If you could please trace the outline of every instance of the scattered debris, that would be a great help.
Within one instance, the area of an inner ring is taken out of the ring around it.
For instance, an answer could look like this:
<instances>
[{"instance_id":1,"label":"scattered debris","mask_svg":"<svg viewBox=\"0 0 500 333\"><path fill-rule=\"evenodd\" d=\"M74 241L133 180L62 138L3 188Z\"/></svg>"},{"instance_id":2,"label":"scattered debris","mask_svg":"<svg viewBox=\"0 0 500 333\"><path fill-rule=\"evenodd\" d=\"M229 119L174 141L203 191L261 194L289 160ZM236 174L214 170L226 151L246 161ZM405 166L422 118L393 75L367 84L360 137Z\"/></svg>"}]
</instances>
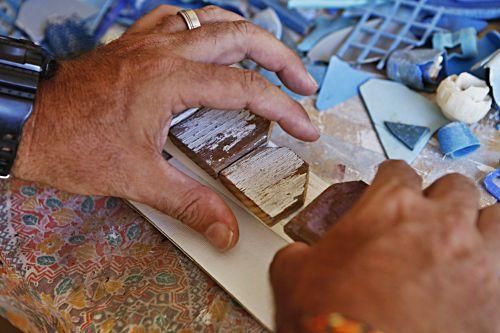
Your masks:
<instances>
[{"instance_id":1,"label":"scattered debris","mask_svg":"<svg viewBox=\"0 0 500 333\"><path fill-rule=\"evenodd\" d=\"M490 90L487 83L466 72L459 75L453 75L442 81L437 90L436 101L440 107L444 115L450 120L463 122L469 124L474 123L482 119L488 113L491 108L492 102L492 98L488 95Z\"/></svg>"},{"instance_id":2,"label":"scattered debris","mask_svg":"<svg viewBox=\"0 0 500 333\"><path fill-rule=\"evenodd\" d=\"M283 34L283 29L282 24L275 10L268 8L263 10L256 13L252 19L253 23L272 33L277 39L281 39Z\"/></svg>"},{"instance_id":3,"label":"scattered debris","mask_svg":"<svg viewBox=\"0 0 500 333\"><path fill-rule=\"evenodd\" d=\"M426 127L422 126L411 125L405 124L397 123L386 121L384 123L390 132L400 141L404 144L410 149L413 150L418 143L423 137L424 135L429 133L430 129Z\"/></svg>"},{"instance_id":4,"label":"scattered debris","mask_svg":"<svg viewBox=\"0 0 500 333\"><path fill-rule=\"evenodd\" d=\"M412 50L399 50L392 53L387 62L387 75L390 79L404 84L414 89L431 92L435 90L440 80L444 79L444 65L443 67L444 56L443 52L439 50L429 49L416 49Z\"/></svg>"},{"instance_id":5,"label":"scattered debris","mask_svg":"<svg viewBox=\"0 0 500 333\"><path fill-rule=\"evenodd\" d=\"M459 122L453 122L441 128L438 132L437 136L441 150L445 156L452 159L456 159L464 157L472 153L481 147L477 138L473 134L469 127L465 123Z\"/></svg>"},{"instance_id":6,"label":"scattered debris","mask_svg":"<svg viewBox=\"0 0 500 333\"><path fill-rule=\"evenodd\" d=\"M409 163L413 161L428 142L434 132L441 127L448 123L448 119L444 118L437 105L414 91L399 83L391 81L376 79L371 79L360 87L361 95L372 120L375 129L383 146L385 152L388 158L393 159L402 159ZM385 125L384 122L389 122L415 125L429 128L429 132L425 133L412 151L394 136Z\"/></svg>"},{"instance_id":7,"label":"scattered debris","mask_svg":"<svg viewBox=\"0 0 500 333\"><path fill-rule=\"evenodd\" d=\"M320 110L324 110L335 106L342 103L358 94L358 87L363 83L374 76L374 75L367 72L354 69L348 64L344 62L334 55L330 60L329 66L316 102L316 107Z\"/></svg>"},{"instance_id":8,"label":"scattered debris","mask_svg":"<svg viewBox=\"0 0 500 333\"><path fill-rule=\"evenodd\" d=\"M491 86L493 98L496 104L497 108L500 106L500 48L498 50L482 61L472 67L472 71L475 71L481 68L489 70L488 79L489 85Z\"/></svg>"}]
</instances>

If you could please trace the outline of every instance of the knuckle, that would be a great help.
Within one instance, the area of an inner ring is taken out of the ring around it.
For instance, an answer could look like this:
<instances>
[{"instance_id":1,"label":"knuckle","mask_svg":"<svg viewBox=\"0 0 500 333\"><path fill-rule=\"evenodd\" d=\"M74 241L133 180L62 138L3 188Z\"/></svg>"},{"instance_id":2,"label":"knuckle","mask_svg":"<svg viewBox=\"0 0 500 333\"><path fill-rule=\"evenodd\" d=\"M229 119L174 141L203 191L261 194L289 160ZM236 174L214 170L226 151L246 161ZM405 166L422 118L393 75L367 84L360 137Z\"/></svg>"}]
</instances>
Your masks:
<instances>
[{"instance_id":1,"label":"knuckle","mask_svg":"<svg viewBox=\"0 0 500 333\"><path fill-rule=\"evenodd\" d=\"M406 168L410 166L405 162L406 161L401 160L385 160L381 165L381 167L388 168Z\"/></svg>"},{"instance_id":2,"label":"knuckle","mask_svg":"<svg viewBox=\"0 0 500 333\"><path fill-rule=\"evenodd\" d=\"M260 74L255 71L251 70L247 70L243 71L243 80L244 88L249 90L253 90L255 89L260 90L258 91L263 90L267 88L267 82Z\"/></svg>"},{"instance_id":3,"label":"knuckle","mask_svg":"<svg viewBox=\"0 0 500 333\"><path fill-rule=\"evenodd\" d=\"M239 21L230 22L230 23L233 29L237 34L248 35L253 34L256 30L256 26L251 23L247 21L241 20Z\"/></svg>"},{"instance_id":4,"label":"knuckle","mask_svg":"<svg viewBox=\"0 0 500 333\"><path fill-rule=\"evenodd\" d=\"M205 14L210 15L215 15L221 11L223 10L219 7L215 5L209 5L204 7L203 7L199 10L201 11Z\"/></svg>"},{"instance_id":5,"label":"knuckle","mask_svg":"<svg viewBox=\"0 0 500 333\"><path fill-rule=\"evenodd\" d=\"M441 178L441 181L451 186L459 186L465 190L468 191L474 192L478 192L477 186L476 185L473 181L473 180L459 173L451 173Z\"/></svg>"}]
</instances>

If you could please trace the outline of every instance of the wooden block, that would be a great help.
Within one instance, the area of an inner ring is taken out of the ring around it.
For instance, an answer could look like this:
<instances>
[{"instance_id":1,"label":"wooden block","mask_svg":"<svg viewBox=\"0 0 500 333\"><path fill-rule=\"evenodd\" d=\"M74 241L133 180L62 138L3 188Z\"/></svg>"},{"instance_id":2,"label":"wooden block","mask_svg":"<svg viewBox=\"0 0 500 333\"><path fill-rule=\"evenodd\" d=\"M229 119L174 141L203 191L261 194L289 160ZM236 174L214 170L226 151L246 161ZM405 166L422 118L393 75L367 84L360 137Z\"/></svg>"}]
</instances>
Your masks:
<instances>
[{"instance_id":1,"label":"wooden block","mask_svg":"<svg viewBox=\"0 0 500 333\"><path fill-rule=\"evenodd\" d=\"M216 178L221 171L248 153L267 142L271 126L271 122L249 112L245 110L239 111L227 111L204 108L170 129L170 137L173 143L191 159L211 176Z\"/></svg>"},{"instance_id":2,"label":"wooden block","mask_svg":"<svg viewBox=\"0 0 500 333\"><path fill-rule=\"evenodd\" d=\"M351 182L341 183L332 185L321 194L285 226L285 233L290 236L293 240L313 244L317 242L357 201L368 186L367 184L361 181L355 181Z\"/></svg>"},{"instance_id":3,"label":"wooden block","mask_svg":"<svg viewBox=\"0 0 500 333\"><path fill-rule=\"evenodd\" d=\"M273 225L282 219L288 216L304 204L309 175L309 165L292 151L286 148L261 147L231 165L220 173L220 180L247 208L268 225Z\"/></svg>"}]
</instances>

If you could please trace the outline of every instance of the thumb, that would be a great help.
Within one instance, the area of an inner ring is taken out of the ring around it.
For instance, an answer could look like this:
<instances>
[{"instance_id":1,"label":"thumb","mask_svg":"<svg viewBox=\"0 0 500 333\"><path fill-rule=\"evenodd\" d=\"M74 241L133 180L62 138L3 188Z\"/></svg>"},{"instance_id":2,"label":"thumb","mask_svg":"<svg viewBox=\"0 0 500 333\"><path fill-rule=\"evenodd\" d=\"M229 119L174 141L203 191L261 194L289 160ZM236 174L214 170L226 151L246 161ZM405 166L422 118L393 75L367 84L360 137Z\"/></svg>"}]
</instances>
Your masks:
<instances>
[{"instance_id":1,"label":"thumb","mask_svg":"<svg viewBox=\"0 0 500 333\"><path fill-rule=\"evenodd\" d=\"M213 245L221 251L225 251L231 248L238 242L239 234L237 220L229 207L220 196L207 187L194 180L172 166L160 156L154 161L148 162L146 166L142 164L141 172L146 184L142 181L139 197L139 201L157 209L166 214L180 221L203 235Z\"/></svg>"}]
</instances>

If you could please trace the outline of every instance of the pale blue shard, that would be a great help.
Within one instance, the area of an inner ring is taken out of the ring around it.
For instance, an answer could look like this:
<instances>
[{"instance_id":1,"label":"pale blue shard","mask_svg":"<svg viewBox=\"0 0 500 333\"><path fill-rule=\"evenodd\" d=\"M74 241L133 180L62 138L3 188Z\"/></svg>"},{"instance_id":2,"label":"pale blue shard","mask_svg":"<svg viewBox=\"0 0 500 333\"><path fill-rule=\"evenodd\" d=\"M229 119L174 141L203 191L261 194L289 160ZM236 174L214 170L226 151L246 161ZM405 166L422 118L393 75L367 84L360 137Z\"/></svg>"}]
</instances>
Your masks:
<instances>
[{"instance_id":1,"label":"pale blue shard","mask_svg":"<svg viewBox=\"0 0 500 333\"><path fill-rule=\"evenodd\" d=\"M386 121L385 124L388 130L400 141L406 146L410 149L413 150L418 143L422 139L424 135L430 132L429 128L422 126L411 125Z\"/></svg>"},{"instance_id":2,"label":"pale blue shard","mask_svg":"<svg viewBox=\"0 0 500 333\"><path fill-rule=\"evenodd\" d=\"M248 2L252 5L260 9L270 8L274 9L280 18L282 23L294 31L300 34L304 35L308 32L312 25L312 22L299 13L297 10L287 8L286 4L279 0L249 0Z\"/></svg>"},{"instance_id":3,"label":"pale blue shard","mask_svg":"<svg viewBox=\"0 0 500 333\"><path fill-rule=\"evenodd\" d=\"M339 18L320 17L316 21L316 26L311 33L310 33L298 44L297 49L302 52L307 52L313 48L320 40L332 33L355 24L355 21L352 19L339 17Z\"/></svg>"},{"instance_id":4,"label":"pale blue shard","mask_svg":"<svg viewBox=\"0 0 500 333\"><path fill-rule=\"evenodd\" d=\"M316 107L321 111L333 107L342 103L358 94L358 87L363 83L374 76L373 74L363 71L354 69L348 64L341 60L337 57L333 56L330 61L326 75L316 102Z\"/></svg>"},{"instance_id":5,"label":"pale blue shard","mask_svg":"<svg viewBox=\"0 0 500 333\"><path fill-rule=\"evenodd\" d=\"M432 4L437 6L441 6L445 9L445 13L451 15L481 19L493 19L500 18L500 0L428 0L429 4Z\"/></svg>"},{"instance_id":6,"label":"pale blue shard","mask_svg":"<svg viewBox=\"0 0 500 333\"><path fill-rule=\"evenodd\" d=\"M399 83L391 81L378 79L371 79L360 87L360 93L371 118L373 124L381 143L388 158L393 159L402 159L408 163L412 163L427 143L433 134L440 128L449 122L442 114L438 106L424 97ZM416 125L429 128L429 132L424 134L413 150L410 149L400 142L385 126L384 122L391 122Z\"/></svg>"},{"instance_id":7,"label":"pale blue shard","mask_svg":"<svg viewBox=\"0 0 500 333\"><path fill-rule=\"evenodd\" d=\"M500 49L499 49L493 53L485 59L480 62L472 67L472 71L475 72L481 71L482 72L487 72L488 76L488 82L492 89L492 93L497 109L500 107Z\"/></svg>"},{"instance_id":8,"label":"pale blue shard","mask_svg":"<svg viewBox=\"0 0 500 333\"><path fill-rule=\"evenodd\" d=\"M252 19L252 22L273 34L277 39L281 40L283 33L283 27L281 22L276 12L271 8L267 8L256 13Z\"/></svg>"},{"instance_id":9,"label":"pale blue shard","mask_svg":"<svg viewBox=\"0 0 500 333\"><path fill-rule=\"evenodd\" d=\"M480 148L480 143L466 124L459 122L452 122L439 130L437 135L441 150L445 156L452 159L456 159L464 157L474 152Z\"/></svg>"},{"instance_id":10,"label":"pale blue shard","mask_svg":"<svg viewBox=\"0 0 500 333\"><path fill-rule=\"evenodd\" d=\"M477 43L477 31L473 28L466 28L452 33L446 32L436 32L432 37L432 42L433 48L439 50L443 51L447 51L447 49L456 49L460 50L460 53L455 52L447 53L449 59L456 57L458 58L469 59L477 56L478 52Z\"/></svg>"},{"instance_id":11,"label":"pale blue shard","mask_svg":"<svg viewBox=\"0 0 500 333\"><path fill-rule=\"evenodd\" d=\"M390 79L404 84L416 90L435 91L440 80L444 78L445 74L444 67L444 52L439 50L431 49L415 49L413 50L399 50L392 53L387 62L386 69L387 75Z\"/></svg>"}]
</instances>

